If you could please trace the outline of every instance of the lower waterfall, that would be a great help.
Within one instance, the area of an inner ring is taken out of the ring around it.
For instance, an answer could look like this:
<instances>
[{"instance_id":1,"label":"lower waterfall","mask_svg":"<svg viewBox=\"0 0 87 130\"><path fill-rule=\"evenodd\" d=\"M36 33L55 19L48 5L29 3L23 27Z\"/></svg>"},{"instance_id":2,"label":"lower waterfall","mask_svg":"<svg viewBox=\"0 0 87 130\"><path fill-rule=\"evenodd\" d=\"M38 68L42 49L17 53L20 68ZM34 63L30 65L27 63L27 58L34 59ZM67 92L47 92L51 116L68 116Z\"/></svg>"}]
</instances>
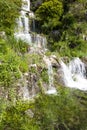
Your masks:
<instances>
[{"instance_id":1,"label":"lower waterfall","mask_svg":"<svg viewBox=\"0 0 87 130\"><path fill-rule=\"evenodd\" d=\"M63 77L62 77L64 81L66 87L67 86L71 88L75 88L86 91L87 90L87 86L86 71L85 64L78 58L73 58L75 59L71 60L69 64L67 65L62 61L60 61L61 67L63 73Z\"/></svg>"}]
</instances>

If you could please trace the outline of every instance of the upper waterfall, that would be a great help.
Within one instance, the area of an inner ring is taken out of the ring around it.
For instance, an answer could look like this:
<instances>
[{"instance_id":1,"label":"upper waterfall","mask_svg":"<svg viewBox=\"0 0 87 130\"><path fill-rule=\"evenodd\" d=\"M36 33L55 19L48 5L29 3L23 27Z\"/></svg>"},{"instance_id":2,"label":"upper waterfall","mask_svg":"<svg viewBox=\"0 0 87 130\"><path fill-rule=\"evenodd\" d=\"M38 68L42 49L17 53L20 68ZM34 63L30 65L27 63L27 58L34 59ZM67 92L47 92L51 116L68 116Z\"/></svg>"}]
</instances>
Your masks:
<instances>
[{"instance_id":1,"label":"upper waterfall","mask_svg":"<svg viewBox=\"0 0 87 130\"><path fill-rule=\"evenodd\" d=\"M86 73L85 64L78 58L74 58L76 59L71 60L69 64L67 65L62 61L60 62L63 73L63 77L62 78L64 79L65 85L72 88L76 88L82 90L87 90L87 84Z\"/></svg>"},{"instance_id":2,"label":"upper waterfall","mask_svg":"<svg viewBox=\"0 0 87 130\"><path fill-rule=\"evenodd\" d=\"M35 30L35 19L34 21L35 17L34 14L30 9L30 0L23 0L22 7L21 9L19 18L15 21L17 21L17 27L15 29L15 34L14 34L17 39L19 39L23 40L28 43L30 44L28 45L34 46L38 48L40 48L44 49L46 46L47 41L46 43L46 37L45 37L42 35L38 34L34 32ZM30 24L31 20L33 23L33 28L32 26L33 30L31 30L31 26Z\"/></svg>"},{"instance_id":3,"label":"upper waterfall","mask_svg":"<svg viewBox=\"0 0 87 130\"><path fill-rule=\"evenodd\" d=\"M30 11L30 0L23 0L22 9L26 11Z\"/></svg>"},{"instance_id":4,"label":"upper waterfall","mask_svg":"<svg viewBox=\"0 0 87 130\"><path fill-rule=\"evenodd\" d=\"M23 0L22 7L20 12L20 16L17 20L17 25L18 25L15 30L15 35L16 37L21 39L29 43L31 43L31 36L29 32L30 30L29 24L29 20L28 15L30 11L30 1L28 0Z\"/></svg>"}]
</instances>

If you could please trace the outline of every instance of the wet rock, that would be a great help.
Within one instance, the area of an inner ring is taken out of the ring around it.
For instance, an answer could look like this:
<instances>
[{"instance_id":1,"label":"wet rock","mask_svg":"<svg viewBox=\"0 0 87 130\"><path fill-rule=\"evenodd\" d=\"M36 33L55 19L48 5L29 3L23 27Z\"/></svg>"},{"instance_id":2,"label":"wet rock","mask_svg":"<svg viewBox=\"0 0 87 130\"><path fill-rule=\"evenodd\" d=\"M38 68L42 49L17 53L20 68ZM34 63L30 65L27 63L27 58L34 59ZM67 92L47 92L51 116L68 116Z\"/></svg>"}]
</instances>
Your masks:
<instances>
[{"instance_id":1,"label":"wet rock","mask_svg":"<svg viewBox=\"0 0 87 130\"><path fill-rule=\"evenodd\" d=\"M24 76L28 76L28 75L27 71L25 74L24 72Z\"/></svg>"},{"instance_id":2,"label":"wet rock","mask_svg":"<svg viewBox=\"0 0 87 130\"><path fill-rule=\"evenodd\" d=\"M68 64L70 60L69 57L65 56L67 57L62 57L61 60L65 63L67 64L67 62Z\"/></svg>"},{"instance_id":3,"label":"wet rock","mask_svg":"<svg viewBox=\"0 0 87 130\"><path fill-rule=\"evenodd\" d=\"M60 68L60 65L59 61L55 55L51 55L50 58L51 64L52 62L52 67L56 68Z\"/></svg>"},{"instance_id":4,"label":"wet rock","mask_svg":"<svg viewBox=\"0 0 87 130\"><path fill-rule=\"evenodd\" d=\"M59 86L65 86L65 84L63 78L63 73L61 69L62 68L58 69L57 70L55 74L54 73L54 78L55 86L61 85Z\"/></svg>"}]
</instances>

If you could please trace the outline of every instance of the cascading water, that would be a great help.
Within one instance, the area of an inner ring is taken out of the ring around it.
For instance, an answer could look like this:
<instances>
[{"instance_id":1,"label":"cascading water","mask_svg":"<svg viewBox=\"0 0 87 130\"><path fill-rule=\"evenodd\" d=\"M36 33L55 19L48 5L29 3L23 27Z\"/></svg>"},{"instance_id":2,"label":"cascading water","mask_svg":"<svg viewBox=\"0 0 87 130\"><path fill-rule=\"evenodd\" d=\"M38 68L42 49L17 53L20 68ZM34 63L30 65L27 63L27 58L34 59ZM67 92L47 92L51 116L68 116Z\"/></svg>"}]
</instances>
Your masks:
<instances>
[{"instance_id":1,"label":"cascading water","mask_svg":"<svg viewBox=\"0 0 87 130\"><path fill-rule=\"evenodd\" d=\"M44 49L46 45L47 41L46 43L46 39L45 37L40 35L41 34L37 34L33 33L35 32L35 17L34 13L30 11L30 0L23 0L22 8L20 12L20 16L18 20L17 18L17 24L18 26L16 27L14 36L18 39L20 39L28 43L30 43L28 44L36 48L40 48ZM31 19L33 23L33 28L32 26L33 30L31 31L30 25L29 27L30 23L29 25L30 22L30 18Z\"/></svg>"},{"instance_id":2,"label":"cascading water","mask_svg":"<svg viewBox=\"0 0 87 130\"><path fill-rule=\"evenodd\" d=\"M35 19L34 13L30 11L30 0L22 0L24 1L22 7L20 14L20 16L18 20L17 21L18 25L18 29L17 27L14 35L16 36L16 37L21 39L24 40L30 44L32 43L33 49L35 46L35 49L40 48L40 52L43 48L44 51L46 48L46 38L42 36L39 34L32 33L32 32L30 33L29 21L30 21L28 17L26 16L29 15L33 21L33 33L35 30L35 23L34 19ZM87 80L85 74L86 76L86 72L84 63L82 63L82 61L78 58L76 58L73 60L67 65L63 62L62 61L60 62L63 74L63 77L62 77L64 80L65 85L72 88L77 88L81 90L87 90ZM54 94L56 93L56 89L54 88L53 79L53 73L52 64L50 60L50 58L49 58L45 56L44 56L43 60L44 60L46 64L48 69L49 85L48 90L45 92L48 94ZM25 99L29 99L29 91L27 85L28 84L25 84L22 91L23 93L24 100ZM35 86L33 86L32 91L33 94L35 92L33 91Z\"/></svg>"},{"instance_id":3,"label":"cascading water","mask_svg":"<svg viewBox=\"0 0 87 130\"><path fill-rule=\"evenodd\" d=\"M87 84L86 73L85 64L78 58L73 59L67 66L63 61L60 61L61 66L63 73L63 77L65 85L72 88L75 88L86 91L87 89Z\"/></svg>"},{"instance_id":4,"label":"cascading water","mask_svg":"<svg viewBox=\"0 0 87 130\"><path fill-rule=\"evenodd\" d=\"M14 34L16 38L23 40L29 43L30 45L31 41L31 36L29 32L30 30L29 24L29 20L27 16L27 15L30 11L30 1L28 0L23 0L22 10L21 10L19 19L17 20L18 28L15 29L15 34Z\"/></svg>"},{"instance_id":5,"label":"cascading water","mask_svg":"<svg viewBox=\"0 0 87 130\"><path fill-rule=\"evenodd\" d=\"M55 94L56 93L56 89L54 88L53 77L53 71L51 62L49 58L45 56L44 56L43 60L44 60L47 66L48 70L49 84L49 85L48 89L46 93L49 94Z\"/></svg>"},{"instance_id":6,"label":"cascading water","mask_svg":"<svg viewBox=\"0 0 87 130\"><path fill-rule=\"evenodd\" d=\"M47 40L46 42L46 37L43 36L39 34L36 34L34 33L35 29L35 17L34 13L30 11L30 0L23 0L22 7L20 12L20 16L17 20L17 27L15 28L15 32L14 36L18 39L20 39L28 43L29 43L29 46L30 44L32 50L37 51L35 50L39 51L37 50L43 51L41 50L45 51ZM26 100L31 98L31 97L35 96L35 87L32 83L31 91L29 91L28 84L27 84L25 79L23 78L22 77L23 87L20 87L20 91L19 93L20 97L22 94L23 99ZM53 83L53 81L52 76L49 75L52 75L52 69L51 65L52 64L48 65L49 81L49 82L50 89ZM29 23L31 19L33 22L33 33L30 29ZM53 91L54 90L51 90L49 92L50 93L53 93ZM33 78L31 82L33 83ZM51 91L52 91L52 92L50 92Z\"/></svg>"},{"instance_id":7,"label":"cascading water","mask_svg":"<svg viewBox=\"0 0 87 130\"><path fill-rule=\"evenodd\" d=\"M32 42L34 47L39 48L43 48L41 49L45 50L47 42L45 37L42 37L42 36L38 34L36 35L37 34L32 34L31 36L31 40Z\"/></svg>"}]
</instances>

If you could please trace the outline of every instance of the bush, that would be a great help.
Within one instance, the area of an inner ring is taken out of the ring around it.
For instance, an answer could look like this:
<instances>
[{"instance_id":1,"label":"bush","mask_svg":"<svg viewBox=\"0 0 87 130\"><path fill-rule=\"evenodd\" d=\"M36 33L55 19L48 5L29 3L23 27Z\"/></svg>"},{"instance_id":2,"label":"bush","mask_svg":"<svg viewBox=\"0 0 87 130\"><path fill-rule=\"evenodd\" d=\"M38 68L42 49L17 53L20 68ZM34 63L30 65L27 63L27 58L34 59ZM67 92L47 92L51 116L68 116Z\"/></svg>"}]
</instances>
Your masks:
<instances>
[{"instance_id":1,"label":"bush","mask_svg":"<svg viewBox=\"0 0 87 130\"><path fill-rule=\"evenodd\" d=\"M44 29L45 32L48 32L58 25L59 25L60 21L59 23L59 20L63 12L63 6L62 2L61 2L57 0L50 0L48 1L47 1L43 3L42 4L36 11L36 18L39 22L40 21L41 24L43 29Z\"/></svg>"},{"instance_id":2,"label":"bush","mask_svg":"<svg viewBox=\"0 0 87 130\"><path fill-rule=\"evenodd\" d=\"M19 54L19 53L22 54L27 53L28 52L29 44L24 41L23 42L20 38L19 40L17 39L13 36L8 36L6 41L7 43L10 47L11 48L16 52Z\"/></svg>"},{"instance_id":3,"label":"bush","mask_svg":"<svg viewBox=\"0 0 87 130\"><path fill-rule=\"evenodd\" d=\"M1 55L0 60L1 61L0 68L0 86L8 87L13 86L14 83L15 85L15 81L17 81L20 76L19 66L20 58L11 50L8 51L10 52L5 54L7 55Z\"/></svg>"},{"instance_id":4,"label":"bush","mask_svg":"<svg viewBox=\"0 0 87 130\"><path fill-rule=\"evenodd\" d=\"M87 105L87 96L85 92L74 90L67 88L62 87L64 88L59 87L57 95L45 95L44 93L39 95L35 99L31 100L28 103L26 100L26 102L19 100L14 103L11 101L6 101L2 102L3 99L0 99L1 108L0 111L0 129L2 130L6 129L7 130L59 130L86 130L87 128L87 118L86 120L87 114L87 109L86 111Z\"/></svg>"},{"instance_id":5,"label":"bush","mask_svg":"<svg viewBox=\"0 0 87 130\"><path fill-rule=\"evenodd\" d=\"M85 123L84 125L84 119L86 119L86 117L87 113L85 113L85 109L87 105L87 102L83 107L80 103L81 100L75 97L77 96L73 95L76 94L74 91L67 88L68 89L64 88L58 90L58 94L57 95L49 96L45 95L41 95L38 99L35 100L34 109L34 117L37 123L40 127L41 130L57 130L57 129L61 130L65 129L63 130L83 130L87 128L87 120L85 120L86 125ZM84 94L82 95L84 95L83 97L86 95ZM85 98L86 100L86 97Z\"/></svg>"},{"instance_id":6,"label":"bush","mask_svg":"<svg viewBox=\"0 0 87 130\"><path fill-rule=\"evenodd\" d=\"M9 42L6 40L1 39L0 42L0 86L7 87L11 87L15 85L20 77L22 72L24 72L28 71L28 63L27 56L26 56L23 54L27 51L24 52L22 49L21 51L22 43L25 49L26 48L26 44L23 43L25 42L19 42L21 43L17 45L18 42L15 39L15 43L13 38L13 43L12 41L10 42ZM19 49L18 47L19 45Z\"/></svg>"}]
</instances>

